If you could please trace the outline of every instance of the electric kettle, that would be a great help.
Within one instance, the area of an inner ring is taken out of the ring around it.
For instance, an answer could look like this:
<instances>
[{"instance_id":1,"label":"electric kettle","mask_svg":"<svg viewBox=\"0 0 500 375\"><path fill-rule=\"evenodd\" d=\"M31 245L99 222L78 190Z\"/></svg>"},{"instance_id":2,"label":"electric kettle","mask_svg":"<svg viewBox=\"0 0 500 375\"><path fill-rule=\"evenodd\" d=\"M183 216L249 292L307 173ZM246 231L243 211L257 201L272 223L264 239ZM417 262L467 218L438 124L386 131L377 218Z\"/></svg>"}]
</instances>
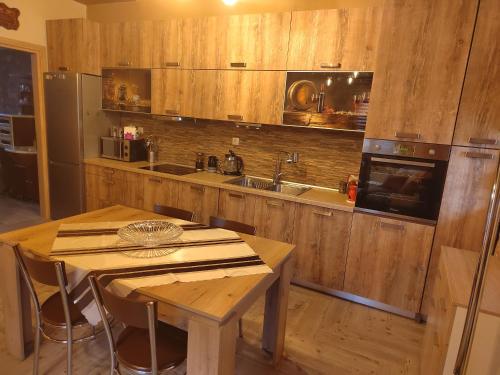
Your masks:
<instances>
[{"instance_id":1,"label":"electric kettle","mask_svg":"<svg viewBox=\"0 0 500 375\"><path fill-rule=\"evenodd\" d=\"M222 166L222 170L223 174L228 175L241 175L243 171L243 159L235 154L232 150L229 150L229 153L225 155L224 162L223 160Z\"/></svg>"}]
</instances>

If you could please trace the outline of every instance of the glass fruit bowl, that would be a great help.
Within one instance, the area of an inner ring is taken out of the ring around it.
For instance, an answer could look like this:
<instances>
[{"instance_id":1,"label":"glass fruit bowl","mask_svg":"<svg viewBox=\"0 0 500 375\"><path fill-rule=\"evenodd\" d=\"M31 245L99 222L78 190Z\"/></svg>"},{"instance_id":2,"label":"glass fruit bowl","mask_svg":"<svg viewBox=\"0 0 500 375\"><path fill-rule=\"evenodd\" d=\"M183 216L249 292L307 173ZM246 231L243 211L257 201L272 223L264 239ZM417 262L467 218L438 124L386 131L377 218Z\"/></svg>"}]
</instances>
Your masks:
<instances>
[{"instance_id":1,"label":"glass fruit bowl","mask_svg":"<svg viewBox=\"0 0 500 375\"><path fill-rule=\"evenodd\" d=\"M174 242L180 237L184 230L179 226L166 221L156 220L147 220L149 221L136 222L123 227L118 230L118 236L122 239L133 244L149 248Z\"/></svg>"}]
</instances>

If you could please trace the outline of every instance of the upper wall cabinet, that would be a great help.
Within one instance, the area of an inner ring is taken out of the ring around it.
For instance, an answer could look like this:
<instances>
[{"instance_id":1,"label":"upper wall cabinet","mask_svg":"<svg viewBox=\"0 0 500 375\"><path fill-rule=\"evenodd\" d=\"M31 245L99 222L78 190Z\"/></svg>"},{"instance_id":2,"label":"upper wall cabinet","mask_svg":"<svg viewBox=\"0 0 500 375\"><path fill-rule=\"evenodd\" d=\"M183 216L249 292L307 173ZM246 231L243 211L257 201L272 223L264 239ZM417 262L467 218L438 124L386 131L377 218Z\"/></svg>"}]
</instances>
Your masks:
<instances>
[{"instance_id":1,"label":"upper wall cabinet","mask_svg":"<svg viewBox=\"0 0 500 375\"><path fill-rule=\"evenodd\" d=\"M375 55L379 38L382 13L382 8L367 8L353 9L340 9L293 12L291 26L287 68L291 70L320 70L324 69L359 70L374 70Z\"/></svg>"},{"instance_id":2,"label":"upper wall cabinet","mask_svg":"<svg viewBox=\"0 0 500 375\"><path fill-rule=\"evenodd\" d=\"M500 0L481 0L473 40L458 116L454 137L453 144L494 148L500 148L500 44L499 38L500 32L499 16L500 12Z\"/></svg>"},{"instance_id":3,"label":"upper wall cabinet","mask_svg":"<svg viewBox=\"0 0 500 375\"><path fill-rule=\"evenodd\" d=\"M182 56L183 45L182 40L182 35L186 34L190 34L190 32L182 28L182 20L173 18L165 21L155 21L153 24L153 43L152 68L161 68L184 67Z\"/></svg>"},{"instance_id":4,"label":"upper wall cabinet","mask_svg":"<svg viewBox=\"0 0 500 375\"><path fill-rule=\"evenodd\" d=\"M49 20L46 22L47 40L48 62L50 71L63 70L94 74L100 74L100 53L99 24L85 19L66 19L62 20Z\"/></svg>"},{"instance_id":5,"label":"upper wall cabinet","mask_svg":"<svg viewBox=\"0 0 500 375\"><path fill-rule=\"evenodd\" d=\"M269 14L257 14L222 16L193 19L187 19L183 21L183 29L182 44L185 67L199 69L229 69L286 70L286 63L291 13L271 13Z\"/></svg>"},{"instance_id":6,"label":"upper wall cabinet","mask_svg":"<svg viewBox=\"0 0 500 375\"><path fill-rule=\"evenodd\" d=\"M377 58L365 137L371 138L414 141L432 143L451 144L472 36L477 7L477 0L388 0L384 9L380 42L378 46Z\"/></svg>"},{"instance_id":7,"label":"upper wall cabinet","mask_svg":"<svg viewBox=\"0 0 500 375\"><path fill-rule=\"evenodd\" d=\"M146 68L151 68L152 65L153 25L152 21L136 21L132 22L123 22L117 23L101 24L101 65L104 67L123 67Z\"/></svg>"}]
</instances>

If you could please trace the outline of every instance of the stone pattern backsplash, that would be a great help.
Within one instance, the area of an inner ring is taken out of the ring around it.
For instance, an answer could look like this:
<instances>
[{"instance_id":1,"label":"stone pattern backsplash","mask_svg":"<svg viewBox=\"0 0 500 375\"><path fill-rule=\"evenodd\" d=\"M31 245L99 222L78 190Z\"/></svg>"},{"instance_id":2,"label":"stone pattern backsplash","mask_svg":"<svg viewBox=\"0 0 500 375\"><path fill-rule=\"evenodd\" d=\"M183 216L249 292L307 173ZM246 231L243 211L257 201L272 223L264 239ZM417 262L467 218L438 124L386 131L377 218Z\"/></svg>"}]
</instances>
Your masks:
<instances>
[{"instance_id":1,"label":"stone pattern backsplash","mask_svg":"<svg viewBox=\"0 0 500 375\"><path fill-rule=\"evenodd\" d=\"M345 180L349 174L359 174L363 138L362 134L337 132L326 130L307 129L272 126L263 126L259 129L236 128L233 123L211 122L207 121L194 123L188 122L168 122L155 117L140 115L123 115L120 121L122 126L134 125L143 127L145 136L155 135L159 148L159 160L168 162L194 166L197 151L205 153L205 168L209 155L215 155L221 160L230 148L243 158L245 166L245 174L272 178L278 150L300 153L298 164L283 163L284 180L333 188L337 188L340 180ZM239 146L232 146L232 137L237 137L241 140Z\"/></svg>"}]
</instances>

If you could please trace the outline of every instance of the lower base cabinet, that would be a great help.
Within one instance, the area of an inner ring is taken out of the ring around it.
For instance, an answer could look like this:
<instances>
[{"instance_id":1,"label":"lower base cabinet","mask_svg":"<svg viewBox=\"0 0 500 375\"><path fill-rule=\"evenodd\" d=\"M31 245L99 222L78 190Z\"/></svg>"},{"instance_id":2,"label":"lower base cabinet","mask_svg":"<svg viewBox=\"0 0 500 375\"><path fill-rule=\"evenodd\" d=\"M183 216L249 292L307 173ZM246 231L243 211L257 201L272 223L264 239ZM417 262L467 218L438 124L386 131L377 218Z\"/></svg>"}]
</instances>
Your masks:
<instances>
[{"instance_id":1,"label":"lower base cabinet","mask_svg":"<svg viewBox=\"0 0 500 375\"><path fill-rule=\"evenodd\" d=\"M219 193L218 216L228 220L236 221L250 225L254 225L255 210L256 200L256 196L251 194L247 194L239 192L221 189Z\"/></svg>"},{"instance_id":2,"label":"lower base cabinet","mask_svg":"<svg viewBox=\"0 0 500 375\"><path fill-rule=\"evenodd\" d=\"M219 189L201 185L188 183L179 182L178 188L179 192L178 200L176 206L178 208L194 212L194 221L199 223L208 224L210 216L217 216L218 209Z\"/></svg>"},{"instance_id":3,"label":"lower base cabinet","mask_svg":"<svg viewBox=\"0 0 500 375\"><path fill-rule=\"evenodd\" d=\"M87 211L90 211L124 203L125 195L124 185L125 181L125 172L112 169L93 166L86 166L86 207Z\"/></svg>"},{"instance_id":4,"label":"lower base cabinet","mask_svg":"<svg viewBox=\"0 0 500 375\"><path fill-rule=\"evenodd\" d=\"M419 312L421 303L434 232L434 227L426 225L362 214L356 212L353 217L344 287L344 291L384 303L411 312Z\"/></svg>"},{"instance_id":5,"label":"lower base cabinet","mask_svg":"<svg viewBox=\"0 0 500 375\"><path fill-rule=\"evenodd\" d=\"M342 290L344 285L344 277L347 258L350 231L353 213L299 204L296 211L294 241L296 245L294 280L298 282L303 281L327 288Z\"/></svg>"},{"instance_id":6,"label":"lower base cabinet","mask_svg":"<svg viewBox=\"0 0 500 375\"><path fill-rule=\"evenodd\" d=\"M156 204L158 204L172 207L176 207L179 194L179 184L177 181L153 176L149 176L143 175L144 193L144 197L143 208L148 211L153 211Z\"/></svg>"}]
</instances>

